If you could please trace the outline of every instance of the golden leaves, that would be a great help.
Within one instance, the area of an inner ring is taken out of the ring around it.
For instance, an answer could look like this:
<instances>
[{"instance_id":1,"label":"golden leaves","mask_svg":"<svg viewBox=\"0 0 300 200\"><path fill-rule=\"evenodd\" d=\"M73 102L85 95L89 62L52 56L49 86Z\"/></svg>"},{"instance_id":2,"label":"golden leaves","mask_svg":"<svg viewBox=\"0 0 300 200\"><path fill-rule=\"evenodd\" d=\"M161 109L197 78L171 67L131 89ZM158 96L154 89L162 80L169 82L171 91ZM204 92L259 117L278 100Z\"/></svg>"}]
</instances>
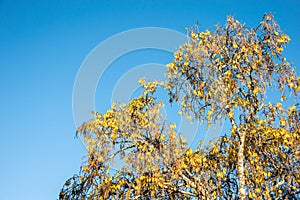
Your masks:
<instances>
[{"instance_id":1,"label":"golden leaves","mask_svg":"<svg viewBox=\"0 0 300 200\"><path fill-rule=\"evenodd\" d=\"M78 129L87 145L87 162L83 165L80 176L74 176L71 181L67 181L60 195L64 199L70 198L77 199L83 198L122 199L142 198L161 199L169 195L175 199L200 198L206 199L219 198L235 198L241 195L241 181L247 189L245 195L251 198L281 198L294 194L300 187L299 164L300 141L299 108L297 104L286 108L286 102L265 103L266 87L279 87L282 101L286 99L285 92L288 88L297 97L300 87L300 77L296 76L291 66L281 54L290 38L280 30L272 15L267 14L256 29L248 28L229 15L225 26L217 26L216 30L200 32L194 29L189 32L189 42L182 45L174 55L174 60L167 65L167 82L156 81L148 82L143 78L138 81L145 91L127 104L115 104L103 114L92 113L93 118ZM165 121L160 112L163 102L157 102L153 95L161 85L168 91L170 102L178 101L181 107L178 114L185 114L188 119L195 118L201 121L206 120L208 125L214 120L223 116L229 119L228 131L225 136L218 138L208 147L203 147L201 141L196 149L187 148L185 139L176 132L176 125ZM110 168L117 155L124 161L124 167L115 174L110 173Z\"/></svg>"},{"instance_id":2,"label":"golden leaves","mask_svg":"<svg viewBox=\"0 0 300 200\"><path fill-rule=\"evenodd\" d=\"M176 128L176 124L170 124L170 128L173 129L175 129Z\"/></svg>"},{"instance_id":3,"label":"golden leaves","mask_svg":"<svg viewBox=\"0 0 300 200\"><path fill-rule=\"evenodd\" d=\"M286 126L286 119L285 118L281 118L279 122L280 125L282 126Z\"/></svg>"},{"instance_id":4,"label":"golden leaves","mask_svg":"<svg viewBox=\"0 0 300 200\"><path fill-rule=\"evenodd\" d=\"M193 151L190 147L186 152L187 157L188 156L192 155Z\"/></svg>"},{"instance_id":5,"label":"golden leaves","mask_svg":"<svg viewBox=\"0 0 300 200\"><path fill-rule=\"evenodd\" d=\"M279 88L282 93L281 98L283 102L286 98L284 92L286 87L292 88L296 97L300 84L300 79L296 77L288 62L281 54L290 39L287 35L282 32L271 14L267 14L256 29L248 28L230 16L227 19L227 24L223 27L218 25L215 32L198 32L194 28L191 32L192 42L181 46L175 54L182 55L187 55L180 59L175 58L172 64L177 67L168 68L167 75L171 83L169 88L170 94L175 94L176 98L175 101L179 101L181 106L180 114L185 113L194 114L196 118L202 118L208 121L208 122L221 112L225 113L230 120L233 128L231 132L233 137L240 137L242 129L247 135L247 145L252 148L258 148L255 142L264 142L262 141L274 142L268 146L271 152L280 155L284 159L288 159L289 156L278 149L279 144L285 147L292 147L290 133L283 130L296 125L289 120L296 118L296 111L297 107L293 106L286 111L279 102L275 107L271 104L267 105L263 103L266 96L266 87L279 85ZM269 183L264 183L263 179L264 175L270 175L270 170L263 175L258 171L264 168L258 164L262 161L261 152L251 150L249 153L249 165L257 165L256 173L258 172L255 181L260 185ZM234 143L232 139L227 142L230 148L225 151L234 158L236 149L230 146L236 143ZM212 148L210 155L219 156L228 161L228 157L219 154L216 148ZM261 192L259 187L248 193L254 197ZM280 125L283 129L269 128L263 129L257 128L270 126L275 127ZM255 138L260 134L264 135L257 141L250 141L251 138ZM191 106L190 102L198 102ZM249 123L257 124L255 126L249 125ZM215 175L221 177L220 172ZM219 87L212 84L218 83ZM180 93L184 95L180 99ZM238 114L234 115L236 109ZM216 192L212 196L217 196Z\"/></svg>"}]
</instances>

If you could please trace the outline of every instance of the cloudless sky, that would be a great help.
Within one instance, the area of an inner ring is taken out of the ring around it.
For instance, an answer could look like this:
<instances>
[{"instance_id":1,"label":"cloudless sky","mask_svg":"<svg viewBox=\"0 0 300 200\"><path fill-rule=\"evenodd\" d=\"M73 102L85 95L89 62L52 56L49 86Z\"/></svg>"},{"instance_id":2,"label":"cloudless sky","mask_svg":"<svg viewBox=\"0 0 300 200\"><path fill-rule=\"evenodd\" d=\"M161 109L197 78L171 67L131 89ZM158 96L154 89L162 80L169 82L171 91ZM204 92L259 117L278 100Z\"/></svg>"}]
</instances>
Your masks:
<instances>
[{"instance_id":1,"label":"cloudless sky","mask_svg":"<svg viewBox=\"0 0 300 200\"><path fill-rule=\"evenodd\" d=\"M280 0L226 1L178 1L174 0L166 1L161 0L95 1L18 1L0 0L0 90L1 94L0 105L1 144L0 149L1 156L0 173L0 200L7 200L21 199L26 200L49 200L56 199L60 190L66 179L78 172L86 149L79 140L74 138L76 128L73 120L72 109L72 91L77 72L85 57L102 41L113 35L126 30L141 27L162 27L176 30L185 33L185 28L199 22L201 29L210 28L217 23L224 24L226 20L226 15L230 14L250 26L254 26L258 24L264 13L273 12L281 27L292 39L285 53L288 59L295 64L298 75L300 71L300 22L299 1L295 0L284 1ZM164 64L172 60L172 55L165 53L161 56L153 56L143 57L147 52L146 50L143 54L139 53L126 56L119 61L131 66L148 62L159 62ZM118 71L118 67L114 66L107 74L108 78ZM104 94L97 90L96 101L101 99ZM101 103L96 105L99 110L106 108ZM104 83L109 87L114 84L108 80ZM150 51L149 55L158 55Z\"/></svg>"}]
</instances>

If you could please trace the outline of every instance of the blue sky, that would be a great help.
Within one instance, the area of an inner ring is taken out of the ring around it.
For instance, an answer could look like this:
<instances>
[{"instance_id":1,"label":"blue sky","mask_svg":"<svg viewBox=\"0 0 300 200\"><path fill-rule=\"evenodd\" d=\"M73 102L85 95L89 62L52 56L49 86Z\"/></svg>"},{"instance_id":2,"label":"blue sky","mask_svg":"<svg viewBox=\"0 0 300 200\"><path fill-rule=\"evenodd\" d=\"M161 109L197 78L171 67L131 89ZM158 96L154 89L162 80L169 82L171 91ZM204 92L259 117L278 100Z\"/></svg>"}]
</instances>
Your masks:
<instances>
[{"instance_id":1,"label":"blue sky","mask_svg":"<svg viewBox=\"0 0 300 200\"><path fill-rule=\"evenodd\" d=\"M300 41L300 24L299 1L258 0L248 1L163 1L159 0L121 1L12 1L1 0L0 5L0 84L1 96L0 100L1 142L0 148L1 156L0 175L1 179L0 188L0 199L5 200L17 199L30 200L47 200L56 199L60 189L66 179L78 172L85 152L84 147L79 140L74 138L76 128L74 122L72 112L72 91L77 72L86 56L101 42L111 36L120 32L139 27L163 27L185 33L185 28L194 24L198 21L202 30L217 23L224 24L228 13L251 26L255 26L266 12L273 12L281 27L292 39L285 53L288 59L294 63L299 75L300 55L299 51ZM104 111L109 105L111 87L121 75L134 66L149 62L168 63L172 58L172 54L148 50L142 53L136 52L123 57L116 61L106 73L102 88L97 88L96 99L96 110ZM121 71L118 65L124 66Z\"/></svg>"}]
</instances>

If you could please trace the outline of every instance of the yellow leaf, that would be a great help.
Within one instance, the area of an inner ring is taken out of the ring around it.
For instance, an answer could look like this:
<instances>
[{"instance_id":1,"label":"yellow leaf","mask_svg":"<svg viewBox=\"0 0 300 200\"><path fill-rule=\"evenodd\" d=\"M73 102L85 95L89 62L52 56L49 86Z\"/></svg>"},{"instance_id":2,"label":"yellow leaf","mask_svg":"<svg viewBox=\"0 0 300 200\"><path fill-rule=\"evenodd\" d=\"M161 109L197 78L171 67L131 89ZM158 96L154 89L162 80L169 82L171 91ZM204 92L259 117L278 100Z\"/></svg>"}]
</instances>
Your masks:
<instances>
[{"instance_id":1,"label":"yellow leaf","mask_svg":"<svg viewBox=\"0 0 300 200\"><path fill-rule=\"evenodd\" d=\"M111 136L111 140L115 141L114 140L118 137L117 136L114 132Z\"/></svg>"},{"instance_id":2,"label":"yellow leaf","mask_svg":"<svg viewBox=\"0 0 300 200\"><path fill-rule=\"evenodd\" d=\"M282 118L279 123L281 126L286 126L286 119L284 118Z\"/></svg>"},{"instance_id":3,"label":"yellow leaf","mask_svg":"<svg viewBox=\"0 0 300 200\"><path fill-rule=\"evenodd\" d=\"M173 129L175 129L176 128L176 124L170 124L170 128Z\"/></svg>"},{"instance_id":4,"label":"yellow leaf","mask_svg":"<svg viewBox=\"0 0 300 200\"><path fill-rule=\"evenodd\" d=\"M138 82L139 85L144 85L146 81L145 82L145 78L140 78Z\"/></svg>"},{"instance_id":5,"label":"yellow leaf","mask_svg":"<svg viewBox=\"0 0 300 200\"><path fill-rule=\"evenodd\" d=\"M295 111L296 110L296 106L294 105L290 107L289 110L290 111Z\"/></svg>"},{"instance_id":6,"label":"yellow leaf","mask_svg":"<svg viewBox=\"0 0 300 200\"><path fill-rule=\"evenodd\" d=\"M186 152L187 157L188 156L192 154L193 152L193 151L190 147Z\"/></svg>"},{"instance_id":7,"label":"yellow leaf","mask_svg":"<svg viewBox=\"0 0 300 200\"><path fill-rule=\"evenodd\" d=\"M280 100L282 101L286 100L286 96L284 95L283 94Z\"/></svg>"},{"instance_id":8,"label":"yellow leaf","mask_svg":"<svg viewBox=\"0 0 300 200\"><path fill-rule=\"evenodd\" d=\"M236 44L234 41L233 46L234 48L238 48L237 42Z\"/></svg>"}]
</instances>

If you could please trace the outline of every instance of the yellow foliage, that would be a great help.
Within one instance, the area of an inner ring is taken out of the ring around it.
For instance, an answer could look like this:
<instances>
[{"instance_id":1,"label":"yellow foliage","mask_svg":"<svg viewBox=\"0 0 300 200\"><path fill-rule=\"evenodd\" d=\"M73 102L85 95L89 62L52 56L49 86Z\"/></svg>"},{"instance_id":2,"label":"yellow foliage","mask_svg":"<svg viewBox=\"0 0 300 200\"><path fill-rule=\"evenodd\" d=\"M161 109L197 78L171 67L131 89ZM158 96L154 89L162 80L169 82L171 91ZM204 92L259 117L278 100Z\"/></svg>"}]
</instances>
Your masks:
<instances>
[{"instance_id":1,"label":"yellow foliage","mask_svg":"<svg viewBox=\"0 0 300 200\"><path fill-rule=\"evenodd\" d=\"M144 90L141 95L125 104L114 103L111 109L102 114L92 112L93 118L77 129L87 146L87 155L80 174L69 179L60 193L60 199L166 199L223 199L246 198L261 199L282 199L289 197L296 199L295 193L300 191L300 167L299 151L300 141L299 108L298 104L287 107L279 102L265 102L268 87L279 89L282 101L286 100L287 87L295 97L299 97L300 79L294 72L291 66L281 54L290 38L282 32L271 14L266 14L257 28L249 28L229 15L224 26L216 25L216 30L200 32L195 28L189 29L189 42L181 46L174 54L174 60L166 66L168 81L147 81L143 78L138 81ZM196 149L188 148L184 137L176 132L176 124L169 123L162 117L161 110L163 103L157 101L154 95L158 87L163 87L168 92L171 102L179 102L180 108L179 115L186 114L187 119L206 120L208 125L223 116L229 127L225 136L217 138L209 147L205 147L202 140ZM125 165L115 173L111 171L111 165L119 156Z\"/></svg>"}]
</instances>

